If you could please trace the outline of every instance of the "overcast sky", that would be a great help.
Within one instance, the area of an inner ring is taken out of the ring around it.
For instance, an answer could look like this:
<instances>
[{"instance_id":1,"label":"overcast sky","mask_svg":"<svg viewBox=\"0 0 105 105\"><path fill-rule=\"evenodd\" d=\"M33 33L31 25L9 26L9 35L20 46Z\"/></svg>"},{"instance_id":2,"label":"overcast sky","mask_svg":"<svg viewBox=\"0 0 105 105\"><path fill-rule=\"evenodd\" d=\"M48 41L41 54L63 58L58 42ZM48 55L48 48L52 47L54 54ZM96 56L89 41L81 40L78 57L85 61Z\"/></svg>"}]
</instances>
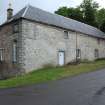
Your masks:
<instances>
[{"instance_id":1,"label":"overcast sky","mask_svg":"<svg viewBox=\"0 0 105 105\"><path fill-rule=\"evenodd\" d=\"M47 11L52 12L52 13L60 7L63 6L74 7L80 4L83 0L0 0L0 24L4 22L6 19L6 11L8 7L9 2L11 2L12 6L12 7L14 10L14 15L16 13L26 5L29 4L42 9ZM94 0L97 1L100 5L101 7L105 7L105 0Z\"/></svg>"}]
</instances>

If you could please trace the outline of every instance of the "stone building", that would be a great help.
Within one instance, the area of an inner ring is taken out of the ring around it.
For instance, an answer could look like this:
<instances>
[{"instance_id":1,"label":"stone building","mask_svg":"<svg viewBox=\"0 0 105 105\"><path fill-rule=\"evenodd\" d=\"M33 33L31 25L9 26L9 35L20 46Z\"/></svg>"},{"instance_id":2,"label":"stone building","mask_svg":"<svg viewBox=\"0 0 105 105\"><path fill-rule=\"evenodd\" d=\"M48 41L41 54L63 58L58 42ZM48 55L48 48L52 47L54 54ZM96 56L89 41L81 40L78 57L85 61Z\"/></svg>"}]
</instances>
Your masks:
<instances>
[{"instance_id":1,"label":"stone building","mask_svg":"<svg viewBox=\"0 0 105 105\"><path fill-rule=\"evenodd\" d=\"M92 61L98 58L105 58L105 34L98 29L89 25L79 22L75 20L71 19L44 11L40 9L28 5L18 12L16 15L12 16L13 15L13 11L10 6L7 12L7 21L0 26L0 73L6 76L11 76L22 73L29 72L36 69L41 68L46 65L52 65L56 66L60 65L61 66L65 64L79 60L88 60Z\"/></svg>"}]
</instances>

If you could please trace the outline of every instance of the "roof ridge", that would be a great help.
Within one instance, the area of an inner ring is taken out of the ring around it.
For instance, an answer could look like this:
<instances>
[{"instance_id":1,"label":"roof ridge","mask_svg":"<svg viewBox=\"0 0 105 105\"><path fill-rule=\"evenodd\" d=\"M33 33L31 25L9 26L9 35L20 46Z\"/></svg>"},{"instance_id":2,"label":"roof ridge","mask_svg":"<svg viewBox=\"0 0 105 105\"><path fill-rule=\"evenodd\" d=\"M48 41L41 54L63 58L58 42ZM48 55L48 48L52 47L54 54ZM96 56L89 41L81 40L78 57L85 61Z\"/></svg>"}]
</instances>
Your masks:
<instances>
[{"instance_id":1,"label":"roof ridge","mask_svg":"<svg viewBox=\"0 0 105 105\"><path fill-rule=\"evenodd\" d=\"M13 20L10 21L5 23L5 24L17 19L22 18L28 19L31 20L38 22L44 23L50 25L56 26L62 28L70 30L73 30L77 32L84 33L88 35L95 36L93 37L98 37L105 38L105 33L100 30L97 28L82 22L72 19L56 14L48 12L48 11L38 8L28 4L15 15L13 16Z\"/></svg>"},{"instance_id":2,"label":"roof ridge","mask_svg":"<svg viewBox=\"0 0 105 105\"><path fill-rule=\"evenodd\" d=\"M22 17L24 17L26 13L29 8L30 5L28 4L26 7L26 8L23 14L22 13Z\"/></svg>"}]
</instances>

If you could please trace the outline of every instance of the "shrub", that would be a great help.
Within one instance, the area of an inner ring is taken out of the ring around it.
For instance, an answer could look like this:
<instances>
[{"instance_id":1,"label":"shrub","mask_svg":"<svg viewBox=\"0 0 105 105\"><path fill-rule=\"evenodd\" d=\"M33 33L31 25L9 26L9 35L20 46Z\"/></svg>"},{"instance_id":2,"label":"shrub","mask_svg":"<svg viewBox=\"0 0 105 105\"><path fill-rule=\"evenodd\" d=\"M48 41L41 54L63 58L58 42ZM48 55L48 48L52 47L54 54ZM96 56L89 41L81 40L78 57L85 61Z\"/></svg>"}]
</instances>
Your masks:
<instances>
[{"instance_id":1,"label":"shrub","mask_svg":"<svg viewBox=\"0 0 105 105\"><path fill-rule=\"evenodd\" d=\"M91 63L92 61L87 60L89 59L84 59L80 61L82 62L80 63Z\"/></svg>"},{"instance_id":2,"label":"shrub","mask_svg":"<svg viewBox=\"0 0 105 105\"><path fill-rule=\"evenodd\" d=\"M50 64L45 64L44 63L43 68L47 68L45 69L50 68L56 67L53 65L53 64L49 63Z\"/></svg>"},{"instance_id":3,"label":"shrub","mask_svg":"<svg viewBox=\"0 0 105 105\"><path fill-rule=\"evenodd\" d=\"M76 59L72 60L72 61L67 63L66 65L75 65L80 64L80 59L74 60Z\"/></svg>"},{"instance_id":4,"label":"shrub","mask_svg":"<svg viewBox=\"0 0 105 105\"><path fill-rule=\"evenodd\" d=\"M98 58L94 61L98 61L105 60L105 58Z\"/></svg>"}]
</instances>

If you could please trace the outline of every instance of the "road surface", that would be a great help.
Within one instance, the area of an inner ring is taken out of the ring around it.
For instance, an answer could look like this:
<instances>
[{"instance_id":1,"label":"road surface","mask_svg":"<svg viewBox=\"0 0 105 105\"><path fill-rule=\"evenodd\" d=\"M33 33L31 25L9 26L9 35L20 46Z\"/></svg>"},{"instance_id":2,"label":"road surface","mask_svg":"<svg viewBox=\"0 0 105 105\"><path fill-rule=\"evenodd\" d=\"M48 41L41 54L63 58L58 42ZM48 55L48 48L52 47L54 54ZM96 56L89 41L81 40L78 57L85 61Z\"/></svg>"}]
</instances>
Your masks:
<instances>
[{"instance_id":1,"label":"road surface","mask_svg":"<svg viewBox=\"0 0 105 105\"><path fill-rule=\"evenodd\" d=\"M54 81L49 81L51 82L35 85L29 86L17 88L5 89L0 89L0 105L105 105L105 69L102 70L90 73L84 74L74 77L71 78L71 77L60 80Z\"/></svg>"}]
</instances>

